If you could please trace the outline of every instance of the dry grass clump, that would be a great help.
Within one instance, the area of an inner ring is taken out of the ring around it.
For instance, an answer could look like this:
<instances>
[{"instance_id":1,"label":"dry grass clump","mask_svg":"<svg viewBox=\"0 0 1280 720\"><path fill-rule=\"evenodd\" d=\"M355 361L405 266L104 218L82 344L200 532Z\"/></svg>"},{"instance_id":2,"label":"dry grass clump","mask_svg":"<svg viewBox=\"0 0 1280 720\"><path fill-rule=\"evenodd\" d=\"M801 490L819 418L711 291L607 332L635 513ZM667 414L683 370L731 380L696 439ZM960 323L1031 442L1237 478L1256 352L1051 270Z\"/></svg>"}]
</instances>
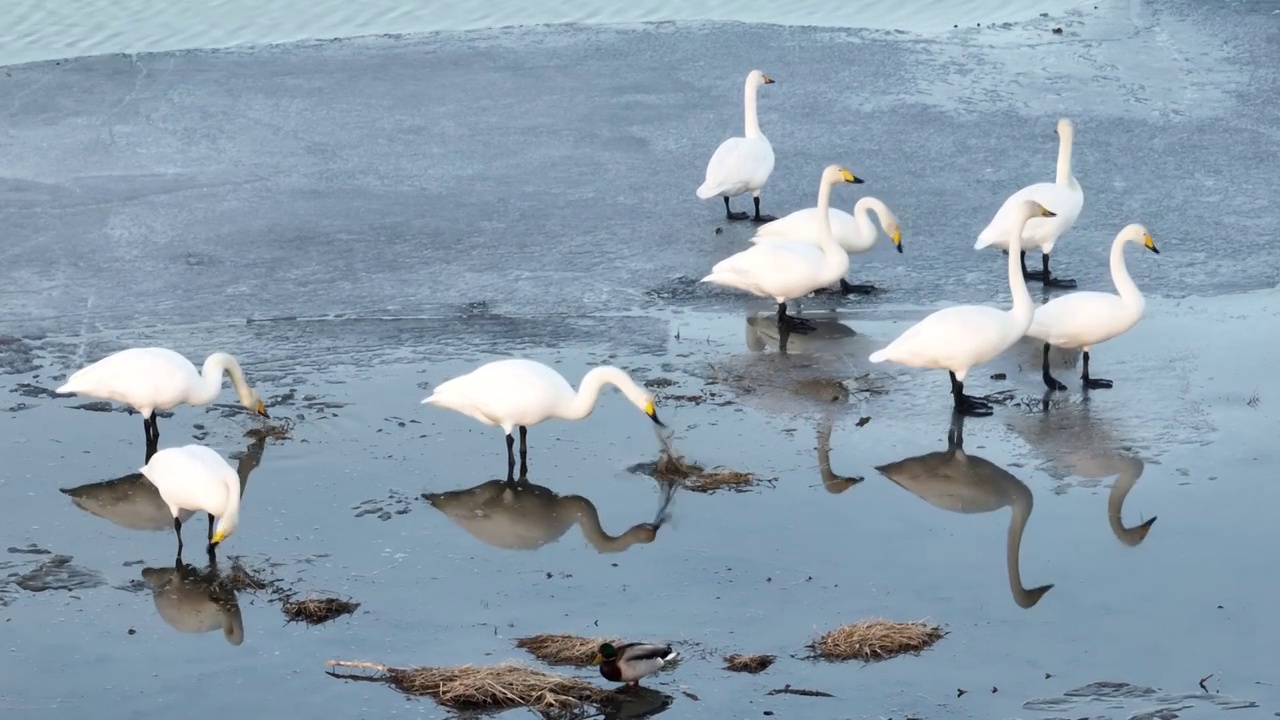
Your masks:
<instances>
[{"instance_id":1,"label":"dry grass clump","mask_svg":"<svg viewBox=\"0 0 1280 720\"><path fill-rule=\"evenodd\" d=\"M515 642L516 647L526 650L539 660L552 665L590 666L600 645L607 642L616 645L622 644L621 640L613 638L583 637L567 634L539 634L529 637L517 638Z\"/></svg>"},{"instance_id":2,"label":"dry grass clump","mask_svg":"<svg viewBox=\"0 0 1280 720\"><path fill-rule=\"evenodd\" d=\"M735 672L744 672L754 674L764 671L775 662L777 656L769 655L757 655L734 654L724 657L725 669Z\"/></svg>"},{"instance_id":3,"label":"dry grass clump","mask_svg":"<svg viewBox=\"0 0 1280 720\"><path fill-rule=\"evenodd\" d=\"M219 576L215 584L220 589L235 592L244 592L255 593L263 591L277 591L277 581L262 578L258 573L246 567L236 559L233 563L230 571Z\"/></svg>"},{"instance_id":4,"label":"dry grass clump","mask_svg":"<svg viewBox=\"0 0 1280 720\"><path fill-rule=\"evenodd\" d=\"M655 465L653 473L654 478L663 481L682 481L694 477L703 472L703 468L695 463L687 462L681 457L671 452L663 452Z\"/></svg>"},{"instance_id":5,"label":"dry grass clump","mask_svg":"<svg viewBox=\"0 0 1280 720\"><path fill-rule=\"evenodd\" d=\"M460 711L488 711L527 707L548 718L562 719L582 717L596 712L611 698L612 692L575 678L544 672L516 663L506 663L490 666L474 666L394 668L372 663L329 660L327 666L353 668L379 673L372 678L366 675L347 675L330 672L333 676L357 679L380 679L406 694L431 697L443 706Z\"/></svg>"},{"instance_id":6,"label":"dry grass clump","mask_svg":"<svg viewBox=\"0 0 1280 720\"><path fill-rule=\"evenodd\" d=\"M322 596L309 596L301 599L287 599L282 602L281 609L289 622L304 622L309 625L318 625L348 614L353 614L360 604L347 599Z\"/></svg>"},{"instance_id":7,"label":"dry grass clump","mask_svg":"<svg viewBox=\"0 0 1280 720\"><path fill-rule=\"evenodd\" d=\"M281 418L278 422L272 423L265 423L259 427L252 428L245 432L245 437L257 440L265 439L284 440L291 438L290 434L294 424L293 420L289 418Z\"/></svg>"},{"instance_id":8,"label":"dry grass clump","mask_svg":"<svg viewBox=\"0 0 1280 720\"><path fill-rule=\"evenodd\" d=\"M940 627L922 622L894 622L882 619L872 619L842 626L826 633L808 645L816 657L829 660L859 659L867 662L885 659L906 653L918 653L934 644L947 634Z\"/></svg>"},{"instance_id":9,"label":"dry grass clump","mask_svg":"<svg viewBox=\"0 0 1280 720\"><path fill-rule=\"evenodd\" d=\"M725 468L717 468L704 471L695 477L686 481L684 487L692 492L710 493L720 490L730 490L736 492L743 492L761 482L772 482L767 480L763 480L752 474Z\"/></svg>"}]
</instances>

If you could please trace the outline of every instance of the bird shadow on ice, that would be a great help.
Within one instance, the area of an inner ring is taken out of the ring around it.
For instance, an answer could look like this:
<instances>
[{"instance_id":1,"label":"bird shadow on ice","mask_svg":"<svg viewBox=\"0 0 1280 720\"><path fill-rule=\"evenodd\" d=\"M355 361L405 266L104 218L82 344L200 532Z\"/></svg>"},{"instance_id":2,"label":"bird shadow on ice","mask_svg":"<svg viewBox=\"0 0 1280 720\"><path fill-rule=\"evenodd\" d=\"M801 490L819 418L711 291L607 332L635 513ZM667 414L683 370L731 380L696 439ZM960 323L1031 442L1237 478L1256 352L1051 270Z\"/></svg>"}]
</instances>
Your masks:
<instances>
[{"instance_id":1,"label":"bird shadow on ice","mask_svg":"<svg viewBox=\"0 0 1280 720\"><path fill-rule=\"evenodd\" d=\"M236 591L213 564L203 571L190 564L143 568L141 576L151 591L158 615L169 626L180 632L196 634L206 633L221 629L227 642L235 647L241 645L244 639L244 623Z\"/></svg>"}]
</instances>

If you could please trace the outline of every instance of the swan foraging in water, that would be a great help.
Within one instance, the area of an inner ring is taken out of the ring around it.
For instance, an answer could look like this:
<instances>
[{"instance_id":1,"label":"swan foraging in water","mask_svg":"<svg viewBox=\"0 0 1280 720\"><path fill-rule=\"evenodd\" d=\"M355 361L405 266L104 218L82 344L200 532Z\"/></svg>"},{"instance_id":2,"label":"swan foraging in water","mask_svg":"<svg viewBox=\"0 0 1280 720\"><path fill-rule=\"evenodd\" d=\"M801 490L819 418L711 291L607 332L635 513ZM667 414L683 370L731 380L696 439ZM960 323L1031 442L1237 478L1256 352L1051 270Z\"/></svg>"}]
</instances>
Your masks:
<instances>
[{"instance_id":1,"label":"swan foraging in water","mask_svg":"<svg viewBox=\"0 0 1280 720\"><path fill-rule=\"evenodd\" d=\"M972 305L953 306L934 312L906 330L886 347L871 354L869 358L873 364L887 360L912 367L949 370L955 409L960 413L976 416L987 416L993 413L991 405L983 400L963 393L963 384L969 370L996 357L1023 337L1030 325L1033 311L1032 302L1016 257L1020 246L1022 227L1036 214L1051 218L1055 214L1033 200L1022 200L1013 207L1015 221L1008 226L1011 248L1008 260L1008 279L1012 297L1012 306L1009 312L986 306Z\"/></svg>"},{"instance_id":2,"label":"swan foraging in water","mask_svg":"<svg viewBox=\"0 0 1280 720\"><path fill-rule=\"evenodd\" d=\"M837 165L826 167L821 177L817 203L819 229L816 242L781 240L756 244L717 263L701 281L743 290L758 296L774 298L778 305L777 323L793 332L803 333L812 331L815 327L802 319L789 316L786 311L786 300L802 297L843 277L848 270L848 254L833 241L829 212L831 187L839 182L856 183L864 182L846 169Z\"/></svg>"},{"instance_id":3,"label":"swan foraging in water","mask_svg":"<svg viewBox=\"0 0 1280 720\"><path fill-rule=\"evenodd\" d=\"M863 197L855 204L852 215L836 208L828 208L833 240L850 255L869 251L878 237L877 228L869 216L868 211L874 212L882 229L890 238L899 253L903 252L899 222L895 214L879 199L872 197ZM814 207L796 211L760 227L750 242L756 243L769 242L781 239L818 243L817 237L820 233L818 209ZM876 290L872 285L853 285L841 277L840 286L842 294L870 294Z\"/></svg>"},{"instance_id":4,"label":"swan foraging in water","mask_svg":"<svg viewBox=\"0 0 1280 720\"><path fill-rule=\"evenodd\" d=\"M1050 584L1027 589L1022 583L1020 568L1020 549L1026 525L1033 508L1033 496L1028 486L1006 470L983 458L967 454L963 448L964 415L953 412L947 450L928 453L876 467L879 472L901 487L938 508L957 513L987 513L1007 506L1011 507L1006 553L1008 580L1014 600L1022 609L1034 606L1054 586Z\"/></svg>"},{"instance_id":5,"label":"swan foraging in water","mask_svg":"<svg viewBox=\"0 0 1280 720\"><path fill-rule=\"evenodd\" d=\"M592 664L599 664L601 676L614 682L625 682L638 686L640 679L661 669L668 662L676 658L678 653L669 646L644 643L631 643L615 646L609 643L605 643L600 646Z\"/></svg>"},{"instance_id":6,"label":"swan foraging in water","mask_svg":"<svg viewBox=\"0 0 1280 720\"><path fill-rule=\"evenodd\" d=\"M1110 267L1112 279L1118 294L1088 291L1075 292L1057 297L1035 309L1032 322L1026 334L1044 342L1042 372L1043 381L1050 390L1067 390L1066 386L1051 375L1049 361L1050 346L1083 349L1082 383L1086 389L1112 388L1112 381L1100 378L1091 378L1089 372L1090 348L1095 345L1123 334L1135 326L1145 310L1145 299L1128 273L1124 257L1124 248L1129 243L1139 243L1156 254L1160 254L1150 234L1142 224L1126 225L1115 237L1110 254Z\"/></svg>"},{"instance_id":7,"label":"swan foraging in water","mask_svg":"<svg viewBox=\"0 0 1280 720\"><path fill-rule=\"evenodd\" d=\"M584 376L576 392L560 374L546 365L528 359L507 359L488 363L468 373L441 383L432 394L420 402L460 412L487 425L501 427L505 433L508 457L508 479L513 478L515 463L513 430L518 426L520 430L521 477L527 476L527 428L551 418L578 420L590 415L602 389L607 383L616 386L629 401L644 412L656 425L663 426L657 416L653 396L635 383L626 372L611 366L595 367Z\"/></svg>"},{"instance_id":8,"label":"swan foraging in water","mask_svg":"<svg viewBox=\"0 0 1280 720\"><path fill-rule=\"evenodd\" d=\"M991 221L978 236L975 249L995 246L1017 254L1025 279L1040 279L1047 286L1070 288L1076 287L1076 281L1071 279L1054 279L1049 271L1050 255L1058 239L1074 225L1083 207L1083 192L1072 172L1072 156L1074 133L1074 125L1067 117L1058 120L1059 150L1055 183L1036 183L1022 188L1006 199ZM1053 209L1056 215L1050 219L1033 218L1022 230L1020 251L1011 249L1008 243L1009 229L1013 223L1019 222L1015 208L1016 204L1029 198ZM1025 263L1026 248L1039 248L1042 253L1042 272L1028 272Z\"/></svg>"},{"instance_id":9,"label":"swan foraging in water","mask_svg":"<svg viewBox=\"0 0 1280 720\"><path fill-rule=\"evenodd\" d=\"M180 560L183 547L181 531L182 523L182 511L205 511L208 515L209 523L207 552L212 556L216 547L236 530L240 513L241 495L241 481L236 471L216 451L204 446L192 444L186 446L166 448L155 453L140 471L156 488L173 516L173 526L178 539L178 556Z\"/></svg>"},{"instance_id":10,"label":"swan foraging in water","mask_svg":"<svg viewBox=\"0 0 1280 720\"><path fill-rule=\"evenodd\" d=\"M746 220L750 215L745 212L732 212L729 198L752 192L755 211L754 222L768 222L776 219L770 215L762 215L760 211L760 192L771 174L775 160L772 147L760 128L757 112L758 87L775 82L759 70L752 70L747 76L744 86L744 137L731 137L720 144L708 162L704 182L696 191L697 198L705 200L718 195L723 199L728 220Z\"/></svg>"},{"instance_id":11,"label":"swan foraging in water","mask_svg":"<svg viewBox=\"0 0 1280 720\"><path fill-rule=\"evenodd\" d=\"M126 349L108 356L72 374L63 385L56 389L56 393L82 395L121 403L130 406L143 416L148 462L157 449L159 437L156 412L169 410L181 404L200 406L212 403L221 392L223 372L229 376L241 405L263 417L268 417L265 405L257 393L247 385L238 361L230 354L220 352L209 355L199 373L187 358L167 348L150 347Z\"/></svg>"}]
</instances>

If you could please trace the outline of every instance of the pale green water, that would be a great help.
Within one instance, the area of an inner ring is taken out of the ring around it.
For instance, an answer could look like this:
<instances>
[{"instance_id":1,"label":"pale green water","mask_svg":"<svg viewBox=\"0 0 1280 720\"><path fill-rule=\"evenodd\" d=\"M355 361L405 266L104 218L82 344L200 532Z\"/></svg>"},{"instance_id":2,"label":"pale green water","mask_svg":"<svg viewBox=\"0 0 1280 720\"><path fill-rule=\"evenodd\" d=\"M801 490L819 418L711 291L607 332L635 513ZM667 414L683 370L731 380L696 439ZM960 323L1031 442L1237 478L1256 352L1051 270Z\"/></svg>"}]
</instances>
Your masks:
<instances>
[{"instance_id":1,"label":"pale green water","mask_svg":"<svg viewBox=\"0 0 1280 720\"><path fill-rule=\"evenodd\" d=\"M866 28L934 33L960 26L1017 21L1080 6L1137 4L1140 0L1106 0L1100 3L1075 0L961 0L945 3L928 0L870 0L846 4L801 0L783 3L645 0L623 4L598 0L550 0L534 3L500 0L482 3L453 3L440 0L369 0L357 3L338 0L259 2L252 0L160 2L156 0L2 0L0 8L0 65L95 54L150 52L376 34L452 30L553 23L621 23L708 20Z\"/></svg>"}]
</instances>

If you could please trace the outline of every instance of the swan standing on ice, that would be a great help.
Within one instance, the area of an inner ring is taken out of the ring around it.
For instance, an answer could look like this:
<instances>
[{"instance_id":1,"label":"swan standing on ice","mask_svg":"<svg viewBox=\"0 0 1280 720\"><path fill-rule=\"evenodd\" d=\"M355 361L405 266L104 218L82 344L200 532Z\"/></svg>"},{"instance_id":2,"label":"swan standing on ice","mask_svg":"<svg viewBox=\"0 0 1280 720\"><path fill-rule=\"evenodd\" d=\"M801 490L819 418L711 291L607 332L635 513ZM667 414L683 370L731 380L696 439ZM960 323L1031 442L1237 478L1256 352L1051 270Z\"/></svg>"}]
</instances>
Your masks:
<instances>
[{"instance_id":1,"label":"swan standing on ice","mask_svg":"<svg viewBox=\"0 0 1280 720\"><path fill-rule=\"evenodd\" d=\"M241 483L237 472L216 451L204 446L192 444L186 446L166 448L155 453L140 471L156 488L170 511L178 541L178 557L180 562L183 546L181 531L183 511L206 511L209 523L207 552L212 558L216 547L235 531L238 524L241 500Z\"/></svg>"},{"instance_id":2,"label":"swan standing on ice","mask_svg":"<svg viewBox=\"0 0 1280 720\"><path fill-rule=\"evenodd\" d=\"M1041 280L1044 285L1053 287L1074 288L1077 283L1072 279L1054 279L1050 271L1050 255L1058 239L1073 226L1082 209L1084 197L1081 187L1072 173L1072 157L1074 133L1073 123L1066 117L1058 121L1059 150L1055 183L1036 183L1022 188L1006 199L991 221L978 236L975 249L995 246L1012 253L1017 252L1024 278ZM1010 225L1020 221L1014 208L1018 203L1029 198L1054 209L1055 216L1050 219L1034 218L1026 224L1021 236L1021 250L1012 250L1008 243ZM1025 261L1026 248L1039 248L1042 253L1042 272L1027 272Z\"/></svg>"},{"instance_id":3,"label":"swan standing on ice","mask_svg":"<svg viewBox=\"0 0 1280 720\"><path fill-rule=\"evenodd\" d=\"M630 402L640 409L657 425L663 425L657 416L653 396L635 383L626 372L611 366L595 367L584 376L576 392L560 374L546 365L526 359L507 359L488 363L468 373L440 384L431 395L420 402L460 412L487 425L501 427L505 433L508 458L508 479L514 478L515 459L513 430L518 426L520 431L521 477L527 477L527 428L551 418L578 420L587 417L593 410L601 389L609 383L617 387Z\"/></svg>"},{"instance_id":4,"label":"swan standing on ice","mask_svg":"<svg viewBox=\"0 0 1280 720\"><path fill-rule=\"evenodd\" d=\"M704 182L696 191L697 198L705 200L718 195L723 198L727 220L746 220L750 215L745 212L732 212L729 199L751 191L754 201L755 213L752 219L756 222L768 222L776 219L770 215L762 215L760 211L760 194L774 167L775 158L772 147L760 128L757 112L758 87L775 82L759 70L752 70L747 76L744 87L744 137L732 137L721 143L708 162Z\"/></svg>"},{"instance_id":5,"label":"swan standing on ice","mask_svg":"<svg viewBox=\"0 0 1280 720\"><path fill-rule=\"evenodd\" d=\"M868 211L874 212L882 229L890 238L899 253L903 252L899 222L895 214L879 199L872 197L863 197L855 204L852 215L836 208L828 208L833 240L851 255L869 251L878 237L877 228L869 216ZM769 242L781 239L803 241L817 244L820 231L817 207L799 210L761 226L750 241L754 243ZM869 284L851 284L842 277L839 282L842 294L872 294L876 288Z\"/></svg>"},{"instance_id":6,"label":"swan standing on ice","mask_svg":"<svg viewBox=\"0 0 1280 720\"><path fill-rule=\"evenodd\" d=\"M265 405L257 393L248 386L237 359L224 352L212 353L206 360L201 371L182 355L165 348L150 347L126 349L108 356L72 374L64 384L56 389L56 393L82 395L121 403L131 407L142 415L147 446L146 461L150 460L158 448L159 435L156 412L169 410L181 404L200 406L211 404L221 392L223 372L229 376L241 405L263 417L268 417Z\"/></svg>"},{"instance_id":7,"label":"swan standing on ice","mask_svg":"<svg viewBox=\"0 0 1280 720\"><path fill-rule=\"evenodd\" d=\"M955 410L965 415L988 416L993 413L991 405L982 399L964 394L963 384L969 370L994 358L1023 337L1031 323L1033 311L1032 302L1016 257L1020 247L1022 227L1034 216L1054 217L1053 213L1033 200L1021 200L1013 208L1013 221L1008 227L1011 248L1008 260L1008 279L1012 297L1012 306L1009 312L986 306L972 305L953 306L934 312L909 328L886 347L871 354L869 358L873 364L887 360L912 367L949 370Z\"/></svg>"},{"instance_id":8,"label":"swan standing on ice","mask_svg":"<svg viewBox=\"0 0 1280 720\"><path fill-rule=\"evenodd\" d=\"M829 210L831 187L839 182L856 183L864 182L846 169L837 165L826 167L821 177L818 199L818 225L817 242L782 240L756 244L717 263L701 281L743 290L758 296L772 298L778 303L777 320L779 327L798 333L811 332L815 327L805 320L788 315L786 311L786 300L802 297L816 290L830 285L844 276L848 268L848 255L832 238Z\"/></svg>"},{"instance_id":9,"label":"swan standing on ice","mask_svg":"<svg viewBox=\"0 0 1280 720\"><path fill-rule=\"evenodd\" d=\"M1051 346L1083 349L1082 384L1087 389L1112 388L1112 380L1089 377L1090 347L1121 335L1134 327L1145 310L1145 299L1128 273L1124 257L1124 248L1129 243L1139 243L1156 254L1160 253L1144 225L1134 223L1126 226L1115 236L1110 253L1110 267L1112 279L1118 294L1088 291L1075 292L1052 299L1035 310L1032 322L1026 334L1044 342L1042 372L1044 383L1050 390L1061 391L1068 388L1050 374L1049 354Z\"/></svg>"}]
</instances>

